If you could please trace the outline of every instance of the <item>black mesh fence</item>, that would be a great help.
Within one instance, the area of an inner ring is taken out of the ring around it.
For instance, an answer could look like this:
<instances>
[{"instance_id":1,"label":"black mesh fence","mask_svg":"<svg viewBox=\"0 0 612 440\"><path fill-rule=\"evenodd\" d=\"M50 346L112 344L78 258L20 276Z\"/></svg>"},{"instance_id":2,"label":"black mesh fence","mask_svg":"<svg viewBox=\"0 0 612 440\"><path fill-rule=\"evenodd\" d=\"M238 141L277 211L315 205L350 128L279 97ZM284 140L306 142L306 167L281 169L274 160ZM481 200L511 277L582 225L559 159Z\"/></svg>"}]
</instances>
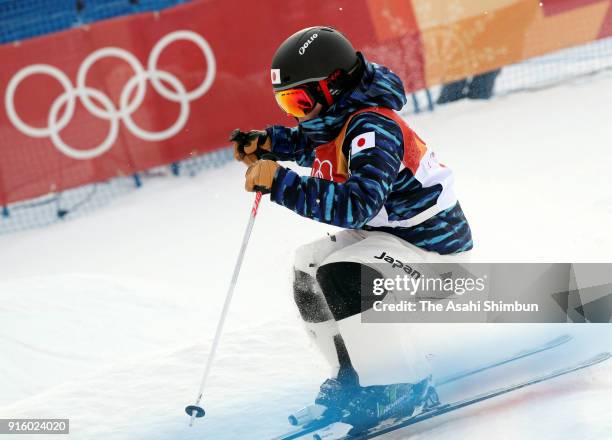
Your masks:
<instances>
[{"instance_id":1,"label":"black mesh fence","mask_svg":"<svg viewBox=\"0 0 612 440\"><path fill-rule=\"evenodd\" d=\"M160 179L193 177L205 169L220 167L234 158L231 148L225 148L207 154L187 159L180 162L161 167L157 167L135 175L116 178L60 192L50 194L37 198L3 207L0 217L0 234L45 226L58 222L78 217L108 204L119 196L135 191L140 187L155 179Z\"/></svg>"}]
</instances>

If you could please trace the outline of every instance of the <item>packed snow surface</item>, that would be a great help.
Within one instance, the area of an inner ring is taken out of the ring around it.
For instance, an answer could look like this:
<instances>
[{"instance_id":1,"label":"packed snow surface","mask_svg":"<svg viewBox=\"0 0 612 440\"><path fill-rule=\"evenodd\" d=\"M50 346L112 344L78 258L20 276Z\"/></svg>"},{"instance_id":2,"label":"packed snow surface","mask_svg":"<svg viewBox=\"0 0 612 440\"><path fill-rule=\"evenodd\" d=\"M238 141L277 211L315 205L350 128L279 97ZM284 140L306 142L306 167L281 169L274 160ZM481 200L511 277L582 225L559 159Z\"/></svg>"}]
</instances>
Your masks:
<instances>
[{"instance_id":1,"label":"packed snow surface","mask_svg":"<svg viewBox=\"0 0 612 440\"><path fill-rule=\"evenodd\" d=\"M264 199L261 205L219 351L203 400L208 414L189 429L183 407L193 403L254 196L243 191L243 165L234 162L219 169L206 170L196 177L155 181L90 215L47 228L0 236L0 418L70 418L71 440L266 439L287 429L287 412L310 402L329 371L305 335L291 296L291 258L296 247L335 230L331 227L306 220ZM456 173L459 197L475 234L474 261L612 262L612 180L609 173L612 160L612 78L608 73L536 92L512 94L486 102L460 102L409 118L409 123ZM612 439L612 367L609 363L450 414L386 437L396 439L536 439ZM478 391L603 350L612 350L612 328L607 325L504 325L430 325L421 334L420 343L429 355L436 374L447 374L566 332L575 339L560 351L465 384L460 392Z\"/></svg>"}]
</instances>

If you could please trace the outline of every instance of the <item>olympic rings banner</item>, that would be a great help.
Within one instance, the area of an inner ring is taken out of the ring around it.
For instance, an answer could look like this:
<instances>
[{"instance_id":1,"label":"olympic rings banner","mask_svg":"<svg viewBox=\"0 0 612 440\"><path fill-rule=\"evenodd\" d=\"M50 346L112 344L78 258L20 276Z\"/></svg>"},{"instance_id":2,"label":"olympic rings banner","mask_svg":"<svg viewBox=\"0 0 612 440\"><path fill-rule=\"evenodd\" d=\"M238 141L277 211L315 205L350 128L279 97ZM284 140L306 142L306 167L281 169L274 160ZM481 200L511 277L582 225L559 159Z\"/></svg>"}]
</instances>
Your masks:
<instances>
[{"instance_id":1,"label":"olympic rings banner","mask_svg":"<svg viewBox=\"0 0 612 440\"><path fill-rule=\"evenodd\" d=\"M544 53L612 35L612 0L267 0L261 3L236 0L197 0L168 10L114 19L71 30L0 47L0 206L121 175L126 175L228 146L228 134L235 128L262 128L271 124L294 125L277 107L271 90L269 65L276 47L291 33L308 25L327 24L342 30L369 59L386 65L400 75L408 91L478 73Z\"/></svg>"}]
</instances>

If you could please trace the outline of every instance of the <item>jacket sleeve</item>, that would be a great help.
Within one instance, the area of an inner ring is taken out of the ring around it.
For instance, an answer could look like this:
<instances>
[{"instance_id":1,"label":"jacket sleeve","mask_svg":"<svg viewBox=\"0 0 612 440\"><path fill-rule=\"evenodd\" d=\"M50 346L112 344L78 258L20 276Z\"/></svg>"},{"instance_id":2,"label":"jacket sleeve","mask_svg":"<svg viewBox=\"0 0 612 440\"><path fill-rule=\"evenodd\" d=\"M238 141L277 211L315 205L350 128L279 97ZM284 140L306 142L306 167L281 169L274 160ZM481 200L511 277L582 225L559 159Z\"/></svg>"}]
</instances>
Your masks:
<instances>
[{"instance_id":1,"label":"jacket sleeve","mask_svg":"<svg viewBox=\"0 0 612 440\"><path fill-rule=\"evenodd\" d=\"M342 183L311 177L301 176L289 169L279 168L272 185L271 200L292 210L302 216L321 222L341 227L357 229L362 227L381 210L399 171L403 154L403 141L401 129L395 122L375 113L362 113L352 119L347 130L343 148L343 152L349 162L349 178ZM352 148L352 142L362 137L373 141L362 148Z\"/></svg>"},{"instance_id":2,"label":"jacket sleeve","mask_svg":"<svg viewBox=\"0 0 612 440\"><path fill-rule=\"evenodd\" d=\"M310 167L314 160L314 146L310 140L304 135L298 127L291 128L278 125L265 128L271 140L272 151L280 160L297 162L301 166Z\"/></svg>"}]
</instances>

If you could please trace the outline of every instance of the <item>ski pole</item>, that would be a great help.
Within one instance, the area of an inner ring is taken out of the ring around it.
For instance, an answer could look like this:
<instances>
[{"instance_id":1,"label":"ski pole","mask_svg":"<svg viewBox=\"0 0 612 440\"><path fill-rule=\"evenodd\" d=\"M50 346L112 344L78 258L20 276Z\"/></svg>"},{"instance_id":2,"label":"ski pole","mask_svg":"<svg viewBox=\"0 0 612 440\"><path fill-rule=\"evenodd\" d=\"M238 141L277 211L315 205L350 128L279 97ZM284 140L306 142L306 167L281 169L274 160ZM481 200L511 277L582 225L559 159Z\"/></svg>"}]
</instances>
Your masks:
<instances>
[{"instance_id":1,"label":"ski pole","mask_svg":"<svg viewBox=\"0 0 612 440\"><path fill-rule=\"evenodd\" d=\"M190 421L189 426L193 426L195 418L199 418L204 416L205 412L200 404L202 399L205 386L212 364L213 363L226 319L243 260L249 239L253 228L259 205L262 195L262 191L257 191L253 205L249 221L247 225L237 261L235 265L233 274L225 300L219 321L216 330L210 354L209 355L199 389L198 396L194 405L190 405L185 408L186 413L190 416Z\"/></svg>"}]
</instances>

